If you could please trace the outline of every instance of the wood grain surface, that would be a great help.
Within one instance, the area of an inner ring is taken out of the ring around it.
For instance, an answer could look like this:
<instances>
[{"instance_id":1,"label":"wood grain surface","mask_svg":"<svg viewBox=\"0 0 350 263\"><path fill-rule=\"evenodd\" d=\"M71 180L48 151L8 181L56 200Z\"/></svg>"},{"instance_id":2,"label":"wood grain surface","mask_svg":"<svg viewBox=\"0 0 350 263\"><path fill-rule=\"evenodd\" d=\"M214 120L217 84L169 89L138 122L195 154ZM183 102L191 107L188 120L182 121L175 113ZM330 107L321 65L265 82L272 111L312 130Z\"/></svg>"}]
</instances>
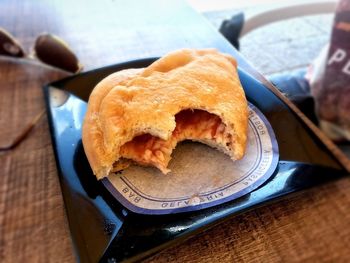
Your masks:
<instances>
[{"instance_id":1,"label":"wood grain surface","mask_svg":"<svg viewBox=\"0 0 350 263\"><path fill-rule=\"evenodd\" d=\"M45 115L20 145L13 150L0 153L0 165L1 169L0 186L0 262L14 262L18 260L26 262L46 262L59 260L68 261L73 261L72 247L59 184L48 128L48 123ZM36 115L45 108L41 86L44 83L62 78L69 74L34 63L12 59L0 58L0 72L1 85L0 108L0 123L1 127L0 146L5 145L15 137L31 120Z\"/></svg>"},{"instance_id":2,"label":"wood grain surface","mask_svg":"<svg viewBox=\"0 0 350 263\"><path fill-rule=\"evenodd\" d=\"M39 1L1 0L0 5L0 25L15 35L29 53L37 35L43 32L50 32L65 39L80 59L86 70L138 58L159 56L171 50L183 47L216 47L223 51L232 50L228 43L199 15L194 12L183 1L123 1L119 0L87 1ZM350 180L346 178L271 204L235 217L177 246L166 250L146 260L148 262L244 262L347 262L350 249ZM13 150L0 153L0 262L74 262L75 258L63 204L47 122L46 115L34 128L23 143ZM2 57L0 61L0 122L1 126L0 147L12 139L44 106L41 86L69 74L28 60L15 60ZM236 53L239 65L261 80L266 81L240 55ZM332 143L325 139L344 163L348 162ZM322 137L316 127L312 128Z\"/></svg>"}]
</instances>

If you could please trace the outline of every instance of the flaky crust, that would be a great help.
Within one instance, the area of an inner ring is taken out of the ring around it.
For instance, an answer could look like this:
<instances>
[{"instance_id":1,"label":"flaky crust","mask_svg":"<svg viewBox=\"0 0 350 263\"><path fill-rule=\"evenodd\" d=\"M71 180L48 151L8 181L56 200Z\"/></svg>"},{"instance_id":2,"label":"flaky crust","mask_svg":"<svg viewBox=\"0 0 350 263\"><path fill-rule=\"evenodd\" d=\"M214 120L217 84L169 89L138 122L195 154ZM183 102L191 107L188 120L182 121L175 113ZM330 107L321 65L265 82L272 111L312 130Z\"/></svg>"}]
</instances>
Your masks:
<instances>
[{"instance_id":1,"label":"flaky crust","mask_svg":"<svg viewBox=\"0 0 350 263\"><path fill-rule=\"evenodd\" d=\"M120 158L120 147L138 135L148 133L166 140L170 137L176 125L174 116L183 109L198 109L207 111L220 117L232 137L233 144L230 151L223 149L234 160L242 158L244 154L246 145L248 116L247 109L247 102L237 74L236 61L230 56L212 49L200 50L183 49L170 53L143 69L131 69L117 72L104 79L98 84L90 95L88 107L84 122L82 137L85 152L95 175L99 179L109 175L114 162Z\"/></svg>"}]
</instances>

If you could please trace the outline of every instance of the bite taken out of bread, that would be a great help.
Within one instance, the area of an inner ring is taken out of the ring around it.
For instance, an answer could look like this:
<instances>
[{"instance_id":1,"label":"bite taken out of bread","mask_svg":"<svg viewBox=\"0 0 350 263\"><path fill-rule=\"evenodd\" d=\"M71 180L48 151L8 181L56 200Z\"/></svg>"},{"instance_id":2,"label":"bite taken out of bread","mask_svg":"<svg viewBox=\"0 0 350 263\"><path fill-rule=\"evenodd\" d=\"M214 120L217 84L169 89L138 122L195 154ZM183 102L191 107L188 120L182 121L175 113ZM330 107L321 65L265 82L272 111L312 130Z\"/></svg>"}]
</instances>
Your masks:
<instances>
[{"instance_id":1,"label":"bite taken out of bread","mask_svg":"<svg viewBox=\"0 0 350 263\"><path fill-rule=\"evenodd\" d=\"M171 154L179 141L188 140L201 142L219 150L230 156L232 160L237 160L242 158L245 152L247 136L248 114L248 107L244 92L238 77L236 60L229 55L221 53L213 49L196 50L192 49L182 49L168 54L159 59L146 68L122 70L107 77L97 84L90 96L82 132L82 139L85 152L94 173L98 179L108 176L112 172L124 169L133 163L145 166L155 166L164 173L169 173L168 165L171 159Z\"/></svg>"}]
</instances>

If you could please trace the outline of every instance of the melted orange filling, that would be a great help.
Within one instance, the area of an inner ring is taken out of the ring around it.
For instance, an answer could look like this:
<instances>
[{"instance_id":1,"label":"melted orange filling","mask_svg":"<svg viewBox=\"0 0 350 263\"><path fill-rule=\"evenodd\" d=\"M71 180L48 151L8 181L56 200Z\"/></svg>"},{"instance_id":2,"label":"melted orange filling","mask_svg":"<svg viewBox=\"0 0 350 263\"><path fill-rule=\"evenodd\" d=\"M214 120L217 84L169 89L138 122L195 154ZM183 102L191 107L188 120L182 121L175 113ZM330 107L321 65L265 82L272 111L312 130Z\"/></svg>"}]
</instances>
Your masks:
<instances>
[{"instance_id":1,"label":"melted orange filling","mask_svg":"<svg viewBox=\"0 0 350 263\"><path fill-rule=\"evenodd\" d=\"M175 115L176 127L171 136L168 140L163 140L157 137L147 134L140 135L135 137L130 141L124 144L121 148L121 154L122 158L132 160L143 165L152 165L160 169L164 173L170 171L166 168L171 158L171 154L177 143L186 139L199 141L204 140L212 140L221 144L230 144L230 136L226 132L226 127L218 116L201 110L184 110ZM125 168L125 162L123 163L117 162L113 170L113 172Z\"/></svg>"}]
</instances>

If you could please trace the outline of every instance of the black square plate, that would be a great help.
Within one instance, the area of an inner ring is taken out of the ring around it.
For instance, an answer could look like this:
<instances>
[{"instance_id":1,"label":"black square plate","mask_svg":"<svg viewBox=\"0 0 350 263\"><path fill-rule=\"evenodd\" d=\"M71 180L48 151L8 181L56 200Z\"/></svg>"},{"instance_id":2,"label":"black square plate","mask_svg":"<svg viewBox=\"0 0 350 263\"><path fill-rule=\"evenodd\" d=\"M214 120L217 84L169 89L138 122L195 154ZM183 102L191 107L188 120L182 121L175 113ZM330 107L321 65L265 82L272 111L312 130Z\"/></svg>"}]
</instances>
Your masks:
<instances>
[{"instance_id":1,"label":"black square plate","mask_svg":"<svg viewBox=\"0 0 350 263\"><path fill-rule=\"evenodd\" d=\"M129 211L116 201L104 187L93 175L81 144L81 128L87 105L86 102L91 91L100 80L110 74L121 69L145 67L155 60L154 58L128 62L76 75L47 85L44 89L54 150L71 231L78 259L83 262L115 262L140 259L172 244L176 243L229 217L288 194L339 178L347 174L345 170L309 128L291 111L287 105L278 98L266 87L243 71L239 70L240 79L249 101L259 108L268 119L275 133L279 145L280 159L277 169L268 181L257 189L236 200L199 211L169 215L139 215Z\"/></svg>"}]
</instances>

